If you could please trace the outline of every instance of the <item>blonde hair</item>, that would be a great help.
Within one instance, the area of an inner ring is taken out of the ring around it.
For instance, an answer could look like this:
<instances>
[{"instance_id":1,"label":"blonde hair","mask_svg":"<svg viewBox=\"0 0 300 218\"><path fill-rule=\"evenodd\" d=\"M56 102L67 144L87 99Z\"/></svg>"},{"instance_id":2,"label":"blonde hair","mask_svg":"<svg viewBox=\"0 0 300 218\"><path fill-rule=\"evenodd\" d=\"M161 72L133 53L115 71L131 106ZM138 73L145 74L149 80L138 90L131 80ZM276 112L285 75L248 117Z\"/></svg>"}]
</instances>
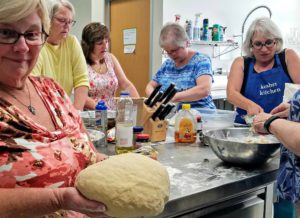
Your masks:
<instances>
[{"instance_id":1,"label":"blonde hair","mask_svg":"<svg viewBox=\"0 0 300 218\"><path fill-rule=\"evenodd\" d=\"M41 19L42 25L43 30L47 33L49 32L49 28L50 24L47 8L46 4L44 0L0 0L0 23L13 23L26 17L32 13L37 10L38 13Z\"/></svg>"}]
</instances>

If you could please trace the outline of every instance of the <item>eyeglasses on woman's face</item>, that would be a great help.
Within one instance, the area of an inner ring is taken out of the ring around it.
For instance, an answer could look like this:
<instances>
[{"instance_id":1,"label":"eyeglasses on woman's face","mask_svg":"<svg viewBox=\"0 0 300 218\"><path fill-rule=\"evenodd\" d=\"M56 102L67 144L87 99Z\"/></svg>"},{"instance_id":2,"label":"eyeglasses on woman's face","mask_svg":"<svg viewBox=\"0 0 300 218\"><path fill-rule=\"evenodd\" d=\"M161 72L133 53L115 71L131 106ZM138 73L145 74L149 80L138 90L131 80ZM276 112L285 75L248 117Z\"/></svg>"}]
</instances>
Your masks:
<instances>
[{"instance_id":1,"label":"eyeglasses on woman's face","mask_svg":"<svg viewBox=\"0 0 300 218\"><path fill-rule=\"evenodd\" d=\"M176 49L166 50L167 49L162 49L162 54L165 55L173 55L177 53L182 47L177 47Z\"/></svg>"},{"instance_id":2,"label":"eyeglasses on woman's face","mask_svg":"<svg viewBox=\"0 0 300 218\"><path fill-rule=\"evenodd\" d=\"M76 22L75 20L65 19L66 18L53 17L62 25L67 25L74 26Z\"/></svg>"},{"instance_id":3,"label":"eyeglasses on woman's face","mask_svg":"<svg viewBox=\"0 0 300 218\"><path fill-rule=\"evenodd\" d=\"M43 30L41 32L37 31L31 31L23 33L20 33L14 30L10 29L0 29L0 44L15 44L20 38L22 36L24 37L27 44L30 45L36 46L43 45L45 42L48 36Z\"/></svg>"},{"instance_id":4,"label":"eyeglasses on woman's face","mask_svg":"<svg viewBox=\"0 0 300 218\"><path fill-rule=\"evenodd\" d=\"M276 40L274 39L267 39L265 42L257 41L252 42L252 47L256 49L262 49L263 45L264 46L267 48L273 48L276 43Z\"/></svg>"}]
</instances>

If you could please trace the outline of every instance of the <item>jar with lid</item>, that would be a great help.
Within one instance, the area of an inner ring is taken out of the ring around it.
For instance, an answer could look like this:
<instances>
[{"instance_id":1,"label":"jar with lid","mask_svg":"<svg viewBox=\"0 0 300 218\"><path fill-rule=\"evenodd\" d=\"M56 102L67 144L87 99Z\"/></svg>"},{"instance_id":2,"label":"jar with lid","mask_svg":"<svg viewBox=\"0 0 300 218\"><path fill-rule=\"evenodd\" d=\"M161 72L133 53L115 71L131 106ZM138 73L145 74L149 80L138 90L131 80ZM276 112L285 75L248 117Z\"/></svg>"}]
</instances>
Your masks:
<instances>
[{"instance_id":1,"label":"jar with lid","mask_svg":"<svg viewBox=\"0 0 300 218\"><path fill-rule=\"evenodd\" d=\"M141 133L139 134L137 134L136 139L135 147L138 148L148 145L150 145L150 138L149 134Z\"/></svg>"},{"instance_id":2,"label":"jar with lid","mask_svg":"<svg viewBox=\"0 0 300 218\"><path fill-rule=\"evenodd\" d=\"M134 126L133 129L133 143L134 149L137 149L136 144L137 135L142 133L143 131L143 127L141 126Z\"/></svg>"}]
</instances>

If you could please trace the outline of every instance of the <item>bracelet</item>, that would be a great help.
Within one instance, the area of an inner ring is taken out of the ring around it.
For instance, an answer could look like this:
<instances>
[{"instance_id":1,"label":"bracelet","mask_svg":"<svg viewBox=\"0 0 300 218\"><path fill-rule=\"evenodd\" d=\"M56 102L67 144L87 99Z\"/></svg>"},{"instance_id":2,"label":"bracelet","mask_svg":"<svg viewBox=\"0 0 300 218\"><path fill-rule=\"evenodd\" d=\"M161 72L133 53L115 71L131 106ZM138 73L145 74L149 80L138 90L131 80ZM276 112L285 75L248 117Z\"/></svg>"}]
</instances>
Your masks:
<instances>
[{"instance_id":1,"label":"bracelet","mask_svg":"<svg viewBox=\"0 0 300 218\"><path fill-rule=\"evenodd\" d=\"M268 133L272 134L269 129L272 122L277 119L281 119L280 118L279 116L272 116L268 118L264 123L264 128Z\"/></svg>"}]
</instances>

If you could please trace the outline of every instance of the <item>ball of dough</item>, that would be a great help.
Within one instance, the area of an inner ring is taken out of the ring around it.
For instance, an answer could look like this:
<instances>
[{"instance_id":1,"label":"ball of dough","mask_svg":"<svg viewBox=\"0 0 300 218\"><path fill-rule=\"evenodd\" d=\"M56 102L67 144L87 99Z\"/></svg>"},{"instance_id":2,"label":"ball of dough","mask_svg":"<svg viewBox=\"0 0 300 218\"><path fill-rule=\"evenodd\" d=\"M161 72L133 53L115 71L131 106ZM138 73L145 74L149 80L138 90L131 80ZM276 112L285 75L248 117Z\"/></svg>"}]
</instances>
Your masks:
<instances>
[{"instance_id":1,"label":"ball of dough","mask_svg":"<svg viewBox=\"0 0 300 218\"><path fill-rule=\"evenodd\" d=\"M169 177L166 168L161 164L159 162L140 154L129 153L113 156L106 160L92 165L80 172L76 179L75 186L86 198L104 203L107 207L106 214L113 217L124 218L143 216L155 216L162 212L165 204L169 200L170 184Z\"/></svg>"}]
</instances>

